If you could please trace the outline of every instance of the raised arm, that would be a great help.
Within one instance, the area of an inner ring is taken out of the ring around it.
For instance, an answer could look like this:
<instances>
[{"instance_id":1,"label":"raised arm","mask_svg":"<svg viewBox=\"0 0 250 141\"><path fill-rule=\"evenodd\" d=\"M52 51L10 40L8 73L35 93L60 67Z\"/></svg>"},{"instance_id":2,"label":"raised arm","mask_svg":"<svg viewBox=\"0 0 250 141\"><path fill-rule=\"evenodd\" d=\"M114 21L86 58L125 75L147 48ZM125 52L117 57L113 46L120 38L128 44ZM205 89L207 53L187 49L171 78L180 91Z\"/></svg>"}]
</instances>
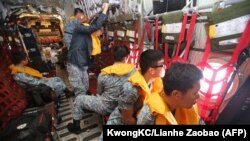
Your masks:
<instances>
[{"instance_id":1,"label":"raised arm","mask_svg":"<svg viewBox=\"0 0 250 141\"><path fill-rule=\"evenodd\" d=\"M88 34L92 33L101 28L103 24L108 18L108 16L106 14L108 10L109 4L107 3L103 3L103 11L99 16L96 21L97 22L95 22L89 26L82 25L78 25L75 30L76 30L76 32L84 33L88 33Z\"/></svg>"}]
</instances>

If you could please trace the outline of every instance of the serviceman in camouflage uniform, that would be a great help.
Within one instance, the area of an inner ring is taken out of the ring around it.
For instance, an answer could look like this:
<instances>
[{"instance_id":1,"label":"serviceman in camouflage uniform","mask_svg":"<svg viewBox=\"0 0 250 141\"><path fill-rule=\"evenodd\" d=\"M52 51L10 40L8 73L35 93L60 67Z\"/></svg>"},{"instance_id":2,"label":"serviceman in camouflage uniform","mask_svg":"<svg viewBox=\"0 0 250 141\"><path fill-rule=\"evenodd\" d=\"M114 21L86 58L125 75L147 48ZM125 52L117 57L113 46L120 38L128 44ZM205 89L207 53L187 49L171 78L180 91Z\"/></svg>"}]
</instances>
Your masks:
<instances>
[{"instance_id":1,"label":"serviceman in camouflage uniform","mask_svg":"<svg viewBox=\"0 0 250 141\"><path fill-rule=\"evenodd\" d=\"M74 94L67 89L65 84L61 78L57 77L52 77L48 78L43 76L39 71L34 69L27 66L28 62L28 60L26 54L22 52L17 52L13 54L12 60L13 64L9 67L13 76L14 80L18 82L17 83L25 87L36 86L42 84L44 84L50 87L56 94L58 96L63 93L65 92L68 96Z\"/></svg>"},{"instance_id":2,"label":"serviceman in camouflage uniform","mask_svg":"<svg viewBox=\"0 0 250 141\"><path fill-rule=\"evenodd\" d=\"M121 89L128 78L132 75L137 71L135 66L131 64L126 64L127 59L130 52L128 48L124 46L116 46L118 47L114 47L114 57L115 63L112 65L101 70L101 74L99 75L97 83L98 83L97 90L97 96L81 95L77 96L75 100L75 103L73 111L73 125L72 123L68 124L68 130L77 134L80 129L80 122L85 112L86 114L86 110L91 111L93 111L102 115L107 115L111 113L115 108L118 104L118 99L121 92Z\"/></svg>"},{"instance_id":3,"label":"serviceman in camouflage uniform","mask_svg":"<svg viewBox=\"0 0 250 141\"><path fill-rule=\"evenodd\" d=\"M137 114L143 105L144 100L147 99L151 92L159 92L163 90L163 88L161 79L165 74L165 70L164 57L163 52L150 49L143 52L140 57L140 65L141 71L137 76L133 76L125 83L124 84L122 88L122 93L121 93L118 101L118 105L115 109L111 114L107 122L107 125L131 125L136 124L137 120ZM103 135L101 135L99 140L102 141L103 139Z\"/></svg>"},{"instance_id":4,"label":"serviceman in camouflage uniform","mask_svg":"<svg viewBox=\"0 0 250 141\"><path fill-rule=\"evenodd\" d=\"M108 19L108 16L106 15L109 5L108 3L103 3L103 12L100 14L95 23L94 23L89 26L87 26L83 24L78 24L75 28L72 35L72 39L70 43L70 47L68 51L67 58L67 64L68 78L71 85L74 89L75 95L86 95L89 88L89 83L88 68L91 62L92 45L92 41L91 34L92 33L96 31L102 27L104 22ZM87 19L86 15L82 20Z\"/></svg>"},{"instance_id":5,"label":"serviceman in camouflage uniform","mask_svg":"<svg viewBox=\"0 0 250 141\"><path fill-rule=\"evenodd\" d=\"M144 100L147 99L151 92L155 91L159 91L158 92L163 90L162 82L160 78L164 76L165 74L164 54L160 51L150 49L145 51L141 54L140 59L141 77L137 78L138 82L136 82L131 79L124 83L121 95L120 95L118 103L118 107L112 112L107 123L107 125L125 125L136 124L137 120L137 115L138 111L142 108Z\"/></svg>"}]
</instances>

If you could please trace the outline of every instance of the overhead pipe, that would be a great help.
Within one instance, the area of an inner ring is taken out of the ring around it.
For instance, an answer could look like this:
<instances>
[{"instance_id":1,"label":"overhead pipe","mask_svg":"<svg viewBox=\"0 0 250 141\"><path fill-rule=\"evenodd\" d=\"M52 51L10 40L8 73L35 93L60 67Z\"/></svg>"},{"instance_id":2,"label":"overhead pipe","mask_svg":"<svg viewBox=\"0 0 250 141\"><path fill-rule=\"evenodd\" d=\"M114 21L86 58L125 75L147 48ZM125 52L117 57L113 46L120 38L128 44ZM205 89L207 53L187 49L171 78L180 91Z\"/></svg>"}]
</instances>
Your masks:
<instances>
[{"instance_id":1,"label":"overhead pipe","mask_svg":"<svg viewBox=\"0 0 250 141\"><path fill-rule=\"evenodd\" d=\"M83 4L82 0L80 2L79 0L79 5L80 3L81 7L85 14L87 14L87 10L86 9L83 5Z\"/></svg>"},{"instance_id":2,"label":"overhead pipe","mask_svg":"<svg viewBox=\"0 0 250 141\"><path fill-rule=\"evenodd\" d=\"M88 14L88 10L86 6L86 4L84 6L84 3L86 3L85 1L87 0L80 0L79 2L81 6L81 9L83 9L85 14L86 14L86 16L90 15Z\"/></svg>"},{"instance_id":3,"label":"overhead pipe","mask_svg":"<svg viewBox=\"0 0 250 141\"><path fill-rule=\"evenodd\" d=\"M83 3L86 3L87 0L84 0L84 2L82 2L82 5L85 9L87 17L89 16L89 10L86 4Z\"/></svg>"},{"instance_id":4,"label":"overhead pipe","mask_svg":"<svg viewBox=\"0 0 250 141\"><path fill-rule=\"evenodd\" d=\"M89 0L85 0L85 4L88 14L87 16L90 17L91 16L90 5Z\"/></svg>"},{"instance_id":5,"label":"overhead pipe","mask_svg":"<svg viewBox=\"0 0 250 141\"><path fill-rule=\"evenodd\" d=\"M211 8L215 5L213 4L211 4L200 6L195 7L191 8L186 7L192 3L192 1L191 1L181 10L173 11L169 12L165 12L160 14L157 14L149 16L145 16L144 19L153 19L158 18L164 15L171 13L176 13L180 11L187 12L197 11ZM230 5L242 2L243 1L245 0L226 0L221 2L219 3L222 3L224 6L229 5Z\"/></svg>"},{"instance_id":6,"label":"overhead pipe","mask_svg":"<svg viewBox=\"0 0 250 141\"><path fill-rule=\"evenodd\" d=\"M92 9L91 12L92 12L91 16L95 14L96 13L95 8L95 2L92 0L90 2L90 9Z\"/></svg>"}]
</instances>

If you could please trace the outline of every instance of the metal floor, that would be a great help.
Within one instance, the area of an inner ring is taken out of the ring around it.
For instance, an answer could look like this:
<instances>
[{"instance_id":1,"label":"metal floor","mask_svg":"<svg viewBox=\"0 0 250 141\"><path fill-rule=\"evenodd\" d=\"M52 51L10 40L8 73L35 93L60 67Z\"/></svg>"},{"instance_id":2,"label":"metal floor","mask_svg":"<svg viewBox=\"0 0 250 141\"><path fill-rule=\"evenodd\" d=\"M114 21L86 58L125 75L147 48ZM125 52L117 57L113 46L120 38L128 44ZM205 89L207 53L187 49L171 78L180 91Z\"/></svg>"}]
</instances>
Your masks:
<instances>
[{"instance_id":1,"label":"metal floor","mask_svg":"<svg viewBox=\"0 0 250 141\"><path fill-rule=\"evenodd\" d=\"M68 99L64 96L63 95L60 99L61 107L60 106L58 115L61 116L62 120L59 124L56 125L56 132L60 141L98 141L100 135L102 131L102 124L103 122L101 116L97 114L93 113L89 113L85 115L81 121L81 127L82 129L80 134L73 134L67 130L67 124L73 121L72 117L73 99L74 98L70 98ZM68 81L67 76L66 70L63 70L58 67L56 67L56 71L57 75L58 76L62 78L66 84L68 88L71 88Z\"/></svg>"}]
</instances>

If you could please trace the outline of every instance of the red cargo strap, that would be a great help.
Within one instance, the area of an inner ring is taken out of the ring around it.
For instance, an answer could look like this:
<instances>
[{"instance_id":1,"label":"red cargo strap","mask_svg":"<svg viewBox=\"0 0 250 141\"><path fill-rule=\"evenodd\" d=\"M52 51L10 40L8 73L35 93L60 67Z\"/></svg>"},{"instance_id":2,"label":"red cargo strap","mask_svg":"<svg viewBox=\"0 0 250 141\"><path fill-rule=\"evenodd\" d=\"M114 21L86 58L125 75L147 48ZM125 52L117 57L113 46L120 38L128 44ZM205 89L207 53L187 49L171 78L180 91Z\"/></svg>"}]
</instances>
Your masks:
<instances>
[{"instance_id":1,"label":"red cargo strap","mask_svg":"<svg viewBox=\"0 0 250 141\"><path fill-rule=\"evenodd\" d=\"M134 42L132 47L129 45L128 45L131 51L128 62L131 63L135 64L138 69L139 65L139 57L143 49L143 45L145 33L145 29L146 31L147 29L148 37L151 37L150 29L149 25L150 26L149 22L146 21L145 26L144 24L144 29L142 31L142 35L140 39L138 39L139 43L138 47L137 48L136 39L137 39L136 36L138 32L138 21L136 21L134 27L135 30L134 35Z\"/></svg>"},{"instance_id":2,"label":"red cargo strap","mask_svg":"<svg viewBox=\"0 0 250 141\"><path fill-rule=\"evenodd\" d=\"M164 55L165 53L164 60L165 64L167 67L169 63L168 60L169 62L168 55L168 44L166 43L164 43Z\"/></svg>"},{"instance_id":3,"label":"red cargo strap","mask_svg":"<svg viewBox=\"0 0 250 141\"><path fill-rule=\"evenodd\" d=\"M186 62L187 60L190 48L191 42L193 37L194 29L197 17L197 13L195 12L193 12L191 19L190 26L188 30L187 39L187 45L186 43L184 58L183 58Z\"/></svg>"},{"instance_id":4,"label":"red cargo strap","mask_svg":"<svg viewBox=\"0 0 250 141\"><path fill-rule=\"evenodd\" d=\"M208 59L210 51L211 51L211 46L210 41L211 43L210 38L211 37L207 36L206 44L205 51L201 62L203 69Z\"/></svg>"},{"instance_id":5,"label":"red cargo strap","mask_svg":"<svg viewBox=\"0 0 250 141\"><path fill-rule=\"evenodd\" d=\"M230 62L231 63L235 63L237 60L240 54L250 43L250 20L249 20L246 26L245 30L242 35L240 39L238 45L237 43L236 49L235 49L231 59Z\"/></svg>"},{"instance_id":6,"label":"red cargo strap","mask_svg":"<svg viewBox=\"0 0 250 141\"><path fill-rule=\"evenodd\" d=\"M139 48L138 56L142 55L141 54L143 50L143 46L145 33L145 27L142 31L142 35L139 41L138 50ZM138 58L136 66L138 69L139 65L139 63L140 59L139 61L140 57L139 57Z\"/></svg>"},{"instance_id":7,"label":"red cargo strap","mask_svg":"<svg viewBox=\"0 0 250 141\"><path fill-rule=\"evenodd\" d=\"M200 110L200 114L201 118L207 122L209 122L213 125L217 117L219 109L223 101L223 99L226 89L228 81L232 72L233 72L234 66L237 62L239 56L242 51L242 50L246 48L250 42L250 22L249 20L243 33L235 49L231 58L230 62L225 64L218 68L212 68L212 66L207 63L207 60L211 49L210 45L210 41L209 36L207 39L205 51L201 63L199 64L200 68L204 69L207 68L213 71L213 74L211 80L210 80L203 78L204 79L202 80L211 85L208 86L208 91L205 93L200 91L200 93L204 95L204 100L202 101L198 101L198 103L199 107L203 107ZM218 72L219 72L224 69L226 69L226 73L224 77L220 80L215 81L215 78ZM217 93L213 93L212 95L212 89L214 85L219 84L217 83L222 83L222 85L221 90ZM210 103L212 96L216 96L215 95L219 97L216 100L215 104L210 104ZM208 116L208 110L211 110L211 112Z\"/></svg>"},{"instance_id":8,"label":"red cargo strap","mask_svg":"<svg viewBox=\"0 0 250 141\"><path fill-rule=\"evenodd\" d=\"M150 23L147 18L145 21L145 28L147 31L147 36L149 41L151 41L151 34Z\"/></svg>"},{"instance_id":9,"label":"red cargo strap","mask_svg":"<svg viewBox=\"0 0 250 141\"><path fill-rule=\"evenodd\" d=\"M183 42L185 34L185 32L187 21L187 15L186 13L183 17L182 25L181 30L179 37L178 42L176 49L175 55L174 58L179 56L180 47L182 42Z\"/></svg>"},{"instance_id":10,"label":"red cargo strap","mask_svg":"<svg viewBox=\"0 0 250 141\"><path fill-rule=\"evenodd\" d=\"M159 45L158 40L158 27L159 21L157 16L155 19L155 50L159 50L159 46L158 43Z\"/></svg>"},{"instance_id":11,"label":"red cargo strap","mask_svg":"<svg viewBox=\"0 0 250 141\"><path fill-rule=\"evenodd\" d=\"M133 64L137 65L136 64L138 59L137 60L138 56L138 52L137 43L136 44L137 40L138 26L138 21L135 21L134 24L134 31L133 44L129 43L129 40L126 44L125 42L126 46L130 49L130 54L128 59L128 63Z\"/></svg>"},{"instance_id":12,"label":"red cargo strap","mask_svg":"<svg viewBox=\"0 0 250 141\"><path fill-rule=\"evenodd\" d=\"M185 47L184 57L182 59L179 55L180 47L182 42L183 42L185 34L185 30L187 21L187 15L185 14L183 19L181 32L179 37L176 53L174 59L173 57L173 61L178 61L187 62L187 58L189 53L191 43L193 35L193 33L196 21L197 15L197 13L195 12L193 12L191 19L190 25L188 30L187 37L187 43Z\"/></svg>"},{"instance_id":13,"label":"red cargo strap","mask_svg":"<svg viewBox=\"0 0 250 141\"><path fill-rule=\"evenodd\" d=\"M247 48L250 42L250 20L249 20L243 33L234 51L231 59L228 65L229 66L231 67L228 69L226 77L227 79L228 80L229 77L234 68L234 64L236 64L239 56L242 51L246 48ZM219 110L219 108L221 105L223 101L222 102L223 98L222 100L223 97L219 97L219 98L216 102L216 106L212 114L212 122L211 122L213 125L215 121ZM227 83L228 81L225 82L224 80L224 85L222 86L222 90L223 94L222 92L223 95L226 89Z\"/></svg>"}]
</instances>

